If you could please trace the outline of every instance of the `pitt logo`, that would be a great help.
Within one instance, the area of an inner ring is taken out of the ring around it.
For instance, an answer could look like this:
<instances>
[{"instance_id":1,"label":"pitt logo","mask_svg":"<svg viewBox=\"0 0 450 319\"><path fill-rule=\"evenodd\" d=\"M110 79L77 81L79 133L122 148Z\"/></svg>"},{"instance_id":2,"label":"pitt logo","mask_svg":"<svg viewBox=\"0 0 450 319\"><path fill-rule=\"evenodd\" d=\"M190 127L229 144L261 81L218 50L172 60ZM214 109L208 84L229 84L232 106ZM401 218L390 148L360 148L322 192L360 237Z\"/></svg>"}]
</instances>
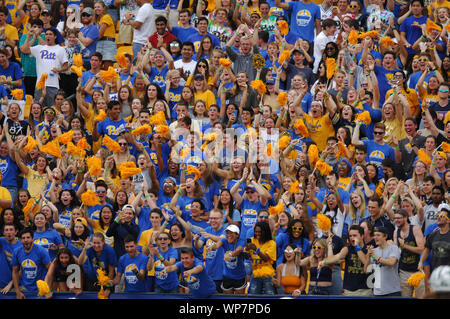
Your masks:
<instances>
[{"instance_id":1,"label":"pitt logo","mask_svg":"<svg viewBox=\"0 0 450 319\"><path fill-rule=\"evenodd\" d=\"M56 53L52 52L48 52L47 50L43 50L39 53L41 53L41 59L54 60L56 59Z\"/></svg>"}]
</instances>

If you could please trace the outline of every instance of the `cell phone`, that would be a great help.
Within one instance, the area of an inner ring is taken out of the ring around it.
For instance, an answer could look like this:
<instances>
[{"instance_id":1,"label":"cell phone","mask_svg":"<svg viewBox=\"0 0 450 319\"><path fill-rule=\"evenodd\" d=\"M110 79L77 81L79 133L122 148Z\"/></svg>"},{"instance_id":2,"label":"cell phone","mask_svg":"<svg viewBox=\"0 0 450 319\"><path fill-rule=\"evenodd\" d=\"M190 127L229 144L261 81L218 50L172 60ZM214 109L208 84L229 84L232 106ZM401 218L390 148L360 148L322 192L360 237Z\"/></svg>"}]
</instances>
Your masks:
<instances>
[{"instance_id":1,"label":"cell phone","mask_svg":"<svg viewBox=\"0 0 450 319\"><path fill-rule=\"evenodd\" d=\"M155 243L152 244L153 247L157 247L157 244Z\"/></svg>"},{"instance_id":2,"label":"cell phone","mask_svg":"<svg viewBox=\"0 0 450 319\"><path fill-rule=\"evenodd\" d=\"M236 119L237 117L237 110L233 111L233 114Z\"/></svg>"},{"instance_id":3,"label":"cell phone","mask_svg":"<svg viewBox=\"0 0 450 319\"><path fill-rule=\"evenodd\" d=\"M247 240L247 243L251 243L251 239L249 237Z\"/></svg>"}]
</instances>

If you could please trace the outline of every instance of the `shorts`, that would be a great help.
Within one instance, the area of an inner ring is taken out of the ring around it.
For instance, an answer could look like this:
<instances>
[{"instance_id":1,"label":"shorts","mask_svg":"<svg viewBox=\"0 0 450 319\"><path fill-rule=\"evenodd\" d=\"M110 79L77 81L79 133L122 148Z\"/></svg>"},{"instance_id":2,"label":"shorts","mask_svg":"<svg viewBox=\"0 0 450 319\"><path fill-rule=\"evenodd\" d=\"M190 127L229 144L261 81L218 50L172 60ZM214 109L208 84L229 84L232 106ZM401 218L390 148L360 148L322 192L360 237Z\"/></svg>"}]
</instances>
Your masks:
<instances>
[{"instance_id":1,"label":"shorts","mask_svg":"<svg viewBox=\"0 0 450 319\"><path fill-rule=\"evenodd\" d=\"M103 61L111 61L115 62L116 60L114 56L115 55L117 54L117 48L116 43L115 41L105 40L101 40L97 42L97 44L96 51L101 53L103 57Z\"/></svg>"},{"instance_id":2,"label":"shorts","mask_svg":"<svg viewBox=\"0 0 450 319\"><path fill-rule=\"evenodd\" d=\"M245 277L241 279L233 279L223 276L221 288L225 291L233 289L236 290L240 290L245 288L246 286L246 281Z\"/></svg>"}]
</instances>

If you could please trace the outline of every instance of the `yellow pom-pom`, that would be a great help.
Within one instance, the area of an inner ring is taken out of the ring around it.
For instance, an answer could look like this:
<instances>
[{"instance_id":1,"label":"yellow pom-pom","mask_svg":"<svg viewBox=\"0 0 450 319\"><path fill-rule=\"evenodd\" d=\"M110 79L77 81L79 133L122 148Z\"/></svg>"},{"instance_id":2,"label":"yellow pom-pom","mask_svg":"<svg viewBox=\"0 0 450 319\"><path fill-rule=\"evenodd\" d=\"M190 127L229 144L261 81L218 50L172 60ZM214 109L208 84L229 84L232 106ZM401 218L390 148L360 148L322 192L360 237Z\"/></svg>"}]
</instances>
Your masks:
<instances>
[{"instance_id":1,"label":"yellow pom-pom","mask_svg":"<svg viewBox=\"0 0 450 319\"><path fill-rule=\"evenodd\" d=\"M42 297L50 293L50 289L46 281L41 280L37 280L36 284L38 289L38 296L41 297Z\"/></svg>"},{"instance_id":2,"label":"yellow pom-pom","mask_svg":"<svg viewBox=\"0 0 450 319\"><path fill-rule=\"evenodd\" d=\"M121 164L119 169L120 175L122 179L126 179L142 172L143 171L139 168L135 166L137 165L133 162L125 162Z\"/></svg>"},{"instance_id":3,"label":"yellow pom-pom","mask_svg":"<svg viewBox=\"0 0 450 319\"><path fill-rule=\"evenodd\" d=\"M390 47L394 45L394 42L391 37L387 36L385 36L380 39L381 44L385 47Z\"/></svg>"},{"instance_id":4,"label":"yellow pom-pom","mask_svg":"<svg viewBox=\"0 0 450 319\"><path fill-rule=\"evenodd\" d=\"M428 166L430 166L432 162L431 158L428 155L425 151L424 149L419 149L417 154L418 158L418 160L423 162L424 163Z\"/></svg>"},{"instance_id":5,"label":"yellow pom-pom","mask_svg":"<svg viewBox=\"0 0 450 319\"><path fill-rule=\"evenodd\" d=\"M134 129L131 133L134 135L147 135L151 133L152 131L152 129L148 124L144 124L144 125L138 127Z\"/></svg>"},{"instance_id":6,"label":"yellow pom-pom","mask_svg":"<svg viewBox=\"0 0 450 319\"><path fill-rule=\"evenodd\" d=\"M27 137L27 144L23 147L24 151L28 153L32 151L34 148L38 146L38 142L30 135L28 136Z\"/></svg>"},{"instance_id":7,"label":"yellow pom-pom","mask_svg":"<svg viewBox=\"0 0 450 319\"><path fill-rule=\"evenodd\" d=\"M446 153L450 153L450 144L446 142L442 142L441 147L442 151ZM449 111L448 113L450 113Z\"/></svg>"},{"instance_id":8,"label":"yellow pom-pom","mask_svg":"<svg viewBox=\"0 0 450 319\"><path fill-rule=\"evenodd\" d=\"M107 285L108 285L110 279L109 278L106 274L106 273L103 269L99 268L98 270L97 268L97 282L99 286L103 287Z\"/></svg>"},{"instance_id":9,"label":"yellow pom-pom","mask_svg":"<svg viewBox=\"0 0 450 319\"><path fill-rule=\"evenodd\" d=\"M277 24L280 30L281 35L285 36L286 35L289 33L289 27L288 23L284 20L281 20L277 22Z\"/></svg>"},{"instance_id":10,"label":"yellow pom-pom","mask_svg":"<svg viewBox=\"0 0 450 319\"><path fill-rule=\"evenodd\" d=\"M91 147L88 143L85 137L81 138L77 143L77 147L83 150L90 150L91 148Z\"/></svg>"},{"instance_id":11,"label":"yellow pom-pom","mask_svg":"<svg viewBox=\"0 0 450 319\"><path fill-rule=\"evenodd\" d=\"M282 64L290 58L290 51L288 50L284 50L279 56L279 57L278 61L280 65Z\"/></svg>"},{"instance_id":12,"label":"yellow pom-pom","mask_svg":"<svg viewBox=\"0 0 450 319\"><path fill-rule=\"evenodd\" d=\"M83 66L82 54L80 53L78 53L73 55L73 62L72 66L81 67Z\"/></svg>"},{"instance_id":13,"label":"yellow pom-pom","mask_svg":"<svg viewBox=\"0 0 450 319\"><path fill-rule=\"evenodd\" d=\"M67 153L75 157L83 158L86 154L86 151L76 146L71 142L70 142L68 143L67 144Z\"/></svg>"},{"instance_id":14,"label":"yellow pom-pom","mask_svg":"<svg viewBox=\"0 0 450 319\"><path fill-rule=\"evenodd\" d=\"M273 216L275 216L279 214L284 211L285 207L281 201L279 201L279 203L275 206L270 206L268 210L269 214Z\"/></svg>"},{"instance_id":15,"label":"yellow pom-pom","mask_svg":"<svg viewBox=\"0 0 450 319\"><path fill-rule=\"evenodd\" d=\"M348 37L348 43L352 45L357 44L358 42L358 34L356 30L351 30Z\"/></svg>"},{"instance_id":16,"label":"yellow pom-pom","mask_svg":"<svg viewBox=\"0 0 450 319\"><path fill-rule=\"evenodd\" d=\"M348 150L344 144L340 141L338 141L338 150L336 154L336 157L344 157L348 158L349 155Z\"/></svg>"},{"instance_id":17,"label":"yellow pom-pom","mask_svg":"<svg viewBox=\"0 0 450 319\"><path fill-rule=\"evenodd\" d=\"M188 165L187 168L186 175L194 175L194 180L198 180L201 176L201 172L195 167L191 165Z\"/></svg>"},{"instance_id":18,"label":"yellow pom-pom","mask_svg":"<svg viewBox=\"0 0 450 319\"><path fill-rule=\"evenodd\" d=\"M315 166L316 163L319 159L319 152L317 147L315 144L311 144L308 149L307 154L309 158L309 160L312 166Z\"/></svg>"},{"instance_id":19,"label":"yellow pom-pom","mask_svg":"<svg viewBox=\"0 0 450 319\"><path fill-rule=\"evenodd\" d=\"M220 58L219 60L219 64L225 67L226 67L226 68L231 66L232 62L230 59L224 58Z\"/></svg>"},{"instance_id":20,"label":"yellow pom-pom","mask_svg":"<svg viewBox=\"0 0 450 319\"><path fill-rule=\"evenodd\" d=\"M331 219L325 215L321 213L318 213L316 219L317 217L317 226L323 231L329 231L331 228Z\"/></svg>"},{"instance_id":21,"label":"yellow pom-pom","mask_svg":"<svg viewBox=\"0 0 450 319\"><path fill-rule=\"evenodd\" d=\"M75 131L71 130L57 137L58 142L65 145L72 141L73 136L74 132Z\"/></svg>"},{"instance_id":22,"label":"yellow pom-pom","mask_svg":"<svg viewBox=\"0 0 450 319\"><path fill-rule=\"evenodd\" d=\"M309 132L303 120L304 119L299 118L294 124L294 127L299 131L300 135L304 138L308 138L309 136Z\"/></svg>"},{"instance_id":23,"label":"yellow pom-pom","mask_svg":"<svg viewBox=\"0 0 450 319\"><path fill-rule=\"evenodd\" d=\"M103 137L102 144L106 146L108 149L114 153L116 153L120 152L120 148L121 149L119 144L108 136L109 135L104 135Z\"/></svg>"},{"instance_id":24,"label":"yellow pom-pom","mask_svg":"<svg viewBox=\"0 0 450 319\"><path fill-rule=\"evenodd\" d=\"M266 92L266 87L264 83L260 80L257 79L251 82L251 87L258 92L259 95L264 95Z\"/></svg>"},{"instance_id":25,"label":"yellow pom-pom","mask_svg":"<svg viewBox=\"0 0 450 319\"><path fill-rule=\"evenodd\" d=\"M14 99L17 100L22 100L24 95L23 90L21 89L13 89L15 90L11 90L11 94Z\"/></svg>"},{"instance_id":26,"label":"yellow pom-pom","mask_svg":"<svg viewBox=\"0 0 450 319\"><path fill-rule=\"evenodd\" d=\"M160 111L155 114L151 116L149 121L150 125L167 125L166 117L165 116L164 112Z\"/></svg>"},{"instance_id":27,"label":"yellow pom-pom","mask_svg":"<svg viewBox=\"0 0 450 319\"><path fill-rule=\"evenodd\" d=\"M283 91L282 91L278 94L277 98L278 104L279 102L280 106L282 106L286 105L286 104L288 100L288 96L287 92Z\"/></svg>"},{"instance_id":28,"label":"yellow pom-pom","mask_svg":"<svg viewBox=\"0 0 450 319\"><path fill-rule=\"evenodd\" d=\"M115 57L117 62L121 68L127 68L127 60L124 54L123 53L119 53L114 56Z\"/></svg>"},{"instance_id":29,"label":"yellow pom-pom","mask_svg":"<svg viewBox=\"0 0 450 319\"><path fill-rule=\"evenodd\" d=\"M41 151L42 152L53 156L58 158L62 158L62 155L61 150L59 146L56 142L57 141L51 141L46 144L42 146Z\"/></svg>"},{"instance_id":30,"label":"yellow pom-pom","mask_svg":"<svg viewBox=\"0 0 450 319\"><path fill-rule=\"evenodd\" d=\"M103 121L107 116L106 112L104 110L100 110L98 115L94 118L94 121L99 122Z\"/></svg>"},{"instance_id":31,"label":"yellow pom-pom","mask_svg":"<svg viewBox=\"0 0 450 319\"><path fill-rule=\"evenodd\" d=\"M89 189L90 190L86 190L81 196L81 200L83 205L86 206L95 206L100 204L99 200L95 192Z\"/></svg>"},{"instance_id":32,"label":"yellow pom-pom","mask_svg":"<svg viewBox=\"0 0 450 319\"><path fill-rule=\"evenodd\" d=\"M90 175L93 176L98 176L101 174L102 168L102 163L101 159L96 156L91 156L86 159L86 163L88 167Z\"/></svg>"},{"instance_id":33,"label":"yellow pom-pom","mask_svg":"<svg viewBox=\"0 0 450 319\"><path fill-rule=\"evenodd\" d=\"M407 280L406 284L413 287L417 287L419 286L421 281L425 278L425 274L421 272L417 272L413 274L407 279Z\"/></svg>"},{"instance_id":34,"label":"yellow pom-pom","mask_svg":"<svg viewBox=\"0 0 450 319\"><path fill-rule=\"evenodd\" d=\"M320 159L318 159L315 166L318 170L322 176L326 176L329 175L333 168L324 161Z\"/></svg>"},{"instance_id":35,"label":"yellow pom-pom","mask_svg":"<svg viewBox=\"0 0 450 319\"><path fill-rule=\"evenodd\" d=\"M107 70L104 70L100 71L100 76L105 82L109 82L118 78L119 76L119 75L115 69L116 68L114 68L110 66Z\"/></svg>"},{"instance_id":36,"label":"yellow pom-pom","mask_svg":"<svg viewBox=\"0 0 450 319\"><path fill-rule=\"evenodd\" d=\"M325 62L326 68L326 75L327 79L328 79L332 78L335 73L337 67L336 60L333 58L327 58Z\"/></svg>"},{"instance_id":37,"label":"yellow pom-pom","mask_svg":"<svg viewBox=\"0 0 450 319\"><path fill-rule=\"evenodd\" d=\"M163 137L168 137L170 134L170 129L168 125L159 125L155 127L155 132L159 134Z\"/></svg>"},{"instance_id":38,"label":"yellow pom-pom","mask_svg":"<svg viewBox=\"0 0 450 319\"><path fill-rule=\"evenodd\" d=\"M366 125L369 125L371 123L371 119L370 114L368 111L364 111L360 113L358 113L355 117L355 122L358 123L362 123Z\"/></svg>"},{"instance_id":39,"label":"yellow pom-pom","mask_svg":"<svg viewBox=\"0 0 450 319\"><path fill-rule=\"evenodd\" d=\"M296 179L290 186L289 191L291 194L295 194L299 192L300 186L299 182Z\"/></svg>"},{"instance_id":40,"label":"yellow pom-pom","mask_svg":"<svg viewBox=\"0 0 450 319\"><path fill-rule=\"evenodd\" d=\"M45 84L48 77L48 74L47 73L43 73L40 78L36 85L36 89L41 90L45 88Z\"/></svg>"}]
</instances>

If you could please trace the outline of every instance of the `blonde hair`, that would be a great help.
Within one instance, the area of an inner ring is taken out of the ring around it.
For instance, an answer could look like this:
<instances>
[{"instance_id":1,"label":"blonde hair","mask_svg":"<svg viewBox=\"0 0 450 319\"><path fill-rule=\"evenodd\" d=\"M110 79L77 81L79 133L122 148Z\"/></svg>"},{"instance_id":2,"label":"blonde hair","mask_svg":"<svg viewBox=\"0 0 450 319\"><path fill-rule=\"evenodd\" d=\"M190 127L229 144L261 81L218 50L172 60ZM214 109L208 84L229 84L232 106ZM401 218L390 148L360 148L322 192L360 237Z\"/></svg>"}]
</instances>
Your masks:
<instances>
[{"instance_id":1,"label":"blonde hair","mask_svg":"<svg viewBox=\"0 0 450 319\"><path fill-rule=\"evenodd\" d=\"M393 180L394 180L398 183L399 182L398 178L394 177L392 177L388 179L385 183L383 193L383 197L388 196L393 194L388 194L388 183Z\"/></svg>"},{"instance_id":2,"label":"blonde hair","mask_svg":"<svg viewBox=\"0 0 450 319\"><path fill-rule=\"evenodd\" d=\"M350 206L349 208L350 216L352 220L356 220L357 218L357 213L358 209L355 207L354 206L351 200L351 196L354 195L356 195L360 197L361 199L361 204L359 208L359 216L360 218L364 217L366 209L366 203L364 195L360 190L354 190L350 195Z\"/></svg>"}]
</instances>

